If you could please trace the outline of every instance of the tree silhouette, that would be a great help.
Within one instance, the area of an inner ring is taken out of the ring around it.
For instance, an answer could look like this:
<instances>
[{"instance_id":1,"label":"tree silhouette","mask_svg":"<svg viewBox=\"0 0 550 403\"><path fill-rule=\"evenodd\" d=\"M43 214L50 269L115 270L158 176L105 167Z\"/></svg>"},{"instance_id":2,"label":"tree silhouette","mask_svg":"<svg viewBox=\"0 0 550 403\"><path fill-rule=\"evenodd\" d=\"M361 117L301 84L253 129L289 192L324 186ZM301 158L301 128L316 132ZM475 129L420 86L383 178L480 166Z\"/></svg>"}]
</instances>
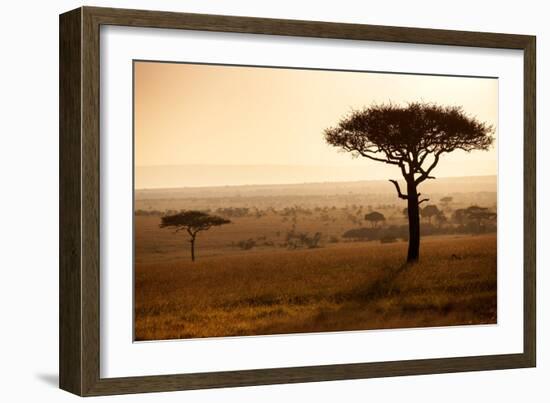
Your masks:
<instances>
[{"instance_id":1,"label":"tree silhouette","mask_svg":"<svg viewBox=\"0 0 550 403\"><path fill-rule=\"evenodd\" d=\"M439 229L447 222L447 218L445 215L443 211L439 211L434 217Z\"/></svg>"},{"instance_id":2,"label":"tree silhouette","mask_svg":"<svg viewBox=\"0 0 550 403\"><path fill-rule=\"evenodd\" d=\"M168 215L161 217L161 228L171 227L176 228L174 232L186 231L190 237L191 256L191 260L195 262L195 243L197 234L201 231L205 231L215 226L219 226L230 223L231 221L224 218L199 211L187 210L189 211L182 211L176 214Z\"/></svg>"},{"instance_id":3,"label":"tree silhouette","mask_svg":"<svg viewBox=\"0 0 550 403\"><path fill-rule=\"evenodd\" d=\"M449 206L452 202L453 201L453 197L447 196L440 199L440 203L443 205L443 209L447 211L449 211Z\"/></svg>"},{"instance_id":4,"label":"tree silhouette","mask_svg":"<svg viewBox=\"0 0 550 403\"><path fill-rule=\"evenodd\" d=\"M465 209L458 209L453 212L453 219L456 223L460 225L464 225L467 218L467 214Z\"/></svg>"},{"instance_id":5,"label":"tree silhouette","mask_svg":"<svg viewBox=\"0 0 550 403\"><path fill-rule=\"evenodd\" d=\"M419 259L420 233L419 205L428 199L421 199L417 187L427 179L434 179L432 172L439 162L442 155L457 150L469 152L473 150L488 150L493 142L493 127L468 116L461 107L451 106L442 106L426 103L410 103L405 106L376 104L361 110L355 110L340 120L337 126L325 130L324 135L327 143L358 156L398 167L406 183L406 193L403 193L397 180L390 180L395 187L398 197L407 201L409 228L409 244L407 262L414 262Z\"/></svg>"},{"instance_id":6,"label":"tree silhouette","mask_svg":"<svg viewBox=\"0 0 550 403\"><path fill-rule=\"evenodd\" d=\"M482 227L482 222L485 220L491 220L496 218L496 213L492 212L487 208L477 206L473 205L475 206L471 206L464 210L467 218L476 222L478 228Z\"/></svg>"},{"instance_id":7,"label":"tree silhouette","mask_svg":"<svg viewBox=\"0 0 550 403\"><path fill-rule=\"evenodd\" d=\"M372 228L377 228L379 222L385 221L385 216L381 213L375 211L365 215L364 219L372 223Z\"/></svg>"},{"instance_id":8,"label":"tree silhouette","mask_svg":"<svg viewBox=\"0 0 550 403\"><path fill-rule=\"evenodd\" d=\"M436 205L428 205L419 211L422 217L427 218L430 224L431 224L432 217L433 217L437 216L440 212L440 211Z\"/></svg>"}]
</instances>

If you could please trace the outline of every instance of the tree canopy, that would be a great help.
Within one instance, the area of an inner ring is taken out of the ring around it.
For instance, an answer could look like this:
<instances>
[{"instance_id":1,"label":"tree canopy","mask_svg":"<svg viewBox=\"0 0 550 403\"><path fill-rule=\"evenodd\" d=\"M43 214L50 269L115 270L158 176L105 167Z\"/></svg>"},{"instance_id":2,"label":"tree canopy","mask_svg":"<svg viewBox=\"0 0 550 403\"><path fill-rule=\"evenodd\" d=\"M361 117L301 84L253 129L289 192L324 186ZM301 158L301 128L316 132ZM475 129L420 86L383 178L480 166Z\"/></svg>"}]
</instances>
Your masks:
<instances>
[{"instance_id":1,"label":"tree canopy","mask_svg":"<svg viewBox=\"0 0 550 403\"><path fill-rule=\"evenodd\" d=\"M469 207L465 209L465 213L468 218L480 222L483 220L488 220L495 219L496 217L496 213L492 212L487 208L476 206L475 205Z\"/></svg>"},{"instance_id":2,"label":"tree canopy","mask_svg":"<svg viewBox=\"0 0 550 403\"><path fill-rule=\"evenodd\" d=\"M176 231L183 230L187 230L187 232L196 232L209 229L214 226L219 226L230 223L231 221L224 218L199 211L183 211L176 214L164 216L162 217L160 226L161 228L168 227L175 227Z\"/></svg>"},{"instance_id":3,"label":"tree canopy","mask_svg":"<svg viewBox=\"0 0 550 403\"><path fill-rule=\"evenodd\" d=\"M427 206L420 210L420 215L421 213L422 217L427 218L431 223L431 218L436 216L441 213L440 212L439 208L435 205L427 205Z\"/></svg>"},{"instance_id":4,"label":"tree canopy","mask_svg":"<svg viewBox=\"0 0 550 403\"><path fill-rule=\"evenodd\" d=\"M404 177L414 176L416 185L429 178L432 171L438 163L441 155L457 150L469 152L473 150L486 150L492 145L494 128L468 115L458 106L440 106L435 104L414 102L404 106L389 104L374 105L360 110L355 110L340 120L337 126L324 130L325 140L330 144L352 153L356 156L362 156L377 161L398 166L401 170ZM430 154L432 158L428 161Z\"/></svg>"},{"instance_id":5,"label":"tree canopy","mask_svg":"<svg viewBox=\"0 0 550 403\"><path fill-rule=\"evenodd\" d=\"M368 221L373 223L374 226L377 226L378 222L385 221L385 217L382 213L375 211L374 210L373 212L366 214L364 218Z\"/></svg>"}]
</instances>

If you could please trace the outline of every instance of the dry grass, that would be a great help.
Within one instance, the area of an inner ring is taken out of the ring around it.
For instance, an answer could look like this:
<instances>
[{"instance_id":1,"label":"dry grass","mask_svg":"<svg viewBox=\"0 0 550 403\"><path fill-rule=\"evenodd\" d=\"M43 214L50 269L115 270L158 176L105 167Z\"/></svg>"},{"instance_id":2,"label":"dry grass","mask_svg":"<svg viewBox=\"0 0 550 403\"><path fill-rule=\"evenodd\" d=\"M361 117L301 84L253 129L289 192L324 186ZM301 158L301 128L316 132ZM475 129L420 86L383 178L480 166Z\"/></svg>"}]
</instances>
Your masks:
<instances>
[{"instance_id":1,"label":"dry grass","mask_svg":"<svg viewBox=\"0 0 550 403\"><path fill-rule=\"evenodd\" d=\"M411 267L403 267L407 244L402 242L392 244L366 243L340 243L319 249L290 251L286 250L252 251L202 256L194 264L188 261L185 242L181 238L178 259L168 258L156 261L144 254L145 258L136 259L135 276L135 335L137 340L146 340L291 333L496 323L496 234L478 236L446 237L425 237L422 241L420 263Z\"/></svg>"},{"instance_id":2,"label":"dry grass","mask_svg":"<svg viewBox=\"0 0 550 403\"><path fill-rule=\"evenodd\" d=\"M243 254L239 248L231 245L231 243L250 238L264 237L275 243L275 247L260 247L246 253L247 255L261 250L269 252L280 249L277 245L284 241L285 234L292 229L292 224L288 222L282 222L280 217L272 214L259 219L254 217L232 218L232 224L214 228L206 232L199 233L197 237L197 250L198 262L208 257L232 254ZM176 233L171 229L159 229L160 217L136 216L135 220L136 264L154 264L172 262L184 262L190 259L188 237L185 232ZM332 235L339 236L344 232L354 226L339 216L336 222L320 223L318 216L300 216L296 230L312 233L319 231L327 238Z\"/></svg>"}]
</instances>

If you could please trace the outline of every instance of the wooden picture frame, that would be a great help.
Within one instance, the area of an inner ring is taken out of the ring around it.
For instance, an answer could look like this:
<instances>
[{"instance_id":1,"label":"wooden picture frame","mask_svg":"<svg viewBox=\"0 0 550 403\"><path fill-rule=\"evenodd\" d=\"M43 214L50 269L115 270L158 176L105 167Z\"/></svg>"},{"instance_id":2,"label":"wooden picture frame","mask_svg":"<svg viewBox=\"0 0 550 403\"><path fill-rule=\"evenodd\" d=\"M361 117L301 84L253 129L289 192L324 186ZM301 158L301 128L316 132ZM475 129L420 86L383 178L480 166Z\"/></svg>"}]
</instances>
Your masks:
<instances>
[{"instance_id":1,"label":"wooden picture frame","mask_svg":"<svg viewBox=\"0 0 550 403\"><path fill-rule=\"evenodd\" d=\"M85 396L305 382L426 374L533 367L536 362L535 258L536 254L536 221L535 74L536 46L534 36L320 22L241 17L87 7L82 7L60 15L60 307L60 388L78 395ZM310 37L508 49L518 49L524 51L524 168L524 240L523 251L524 299L523 354L513 354L315 366L116 378L100 378L99 253L100 238L99 223L100 150L99 143L99 79L100 25L112 25Z\"/></svg>"}]
</instances>

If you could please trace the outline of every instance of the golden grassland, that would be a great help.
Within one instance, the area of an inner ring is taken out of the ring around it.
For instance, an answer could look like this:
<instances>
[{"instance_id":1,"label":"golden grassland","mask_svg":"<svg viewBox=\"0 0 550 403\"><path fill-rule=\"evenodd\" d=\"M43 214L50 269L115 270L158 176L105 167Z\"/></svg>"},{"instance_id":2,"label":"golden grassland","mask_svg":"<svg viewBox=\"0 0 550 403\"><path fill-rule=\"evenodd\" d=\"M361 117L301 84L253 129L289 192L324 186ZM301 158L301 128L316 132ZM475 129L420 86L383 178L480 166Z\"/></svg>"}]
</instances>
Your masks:
<instances>
[{"instance_id":1,"label":"golden grassland","mask_svg":"<svg viewBox=\"0 0 550 403\"><path fill-rule=\"evenodd\" d=\"M240 240L263 238L267 240L273 241L274 245L270 247L260 245L251 251L247 251L246 256L261 251L273 251L273 249L280 249L280 243L284 242L286 233L292 229L292 225L290 221L273 214L269 214L260 218L252 217L231 218L232 223L203 232L197 236L197 250L198 262L207 257L218 256L230 254L243 254L242 250L231 244ZM176 234L172 229L159 229L160 217L156 216L135 216L135 262L139 264L144 263L158 263L187 261L190 257L189 245L187 233L181 232ZM318 231L322 232L325 238L341 235L345 230L353 228L353 224L347 222L341 217L335 217L335 221L320 223L318 216L300 216L297 222L297 229L311 234ZM405 223L404 219L400 217L401 221Z\"/></svg>"},{"instance_id":2,"label":"golden grassland","mask_svg":"<svg viewBox=\"0 0 550 403\"><path fill-rule=\"evenodd\" d=\"M296 333L478 324L495 324L497 317L497 283L496 234L423 237L421 244L421 261L414 266L403 266L407 246L406 242L383 244L376 242L342 242L315 249L290 250L278 248L243 251L233 248L224 253L215 253L215 239L221 239L220 246L233 237L231 225L212 230L219 233L213 237L208 233L198 240L198 260L193 264L189 259L188 244L184 237L160 231L153 218L148 221L143 218L136 225L135 308L135 340L147 340ZM274 231L266 224L265 231Z\"/></svg>"}]
</instances>

